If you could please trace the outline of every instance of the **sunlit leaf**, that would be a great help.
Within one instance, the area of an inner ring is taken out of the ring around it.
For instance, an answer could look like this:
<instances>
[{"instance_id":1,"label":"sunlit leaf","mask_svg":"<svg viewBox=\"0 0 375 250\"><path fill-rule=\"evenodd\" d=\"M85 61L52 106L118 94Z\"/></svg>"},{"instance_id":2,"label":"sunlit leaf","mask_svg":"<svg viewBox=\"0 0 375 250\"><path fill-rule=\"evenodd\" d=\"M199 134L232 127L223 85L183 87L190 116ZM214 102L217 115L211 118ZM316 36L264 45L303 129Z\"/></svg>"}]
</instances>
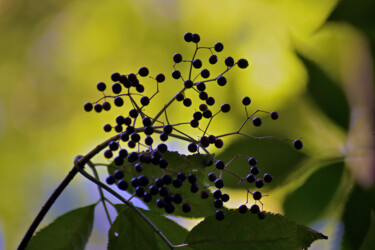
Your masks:
<instances>
[{"instance_id":1,"label":"sunlit leaf","mask_svg":"<svg viewBox=\"0 0 375 250\"><path fill-rule=\"evenodd\" d=\"M73 210L59 217L53 222L38 232L31 240L27 248L31 250L50 249L62 250L65 249L69 250L73 249L75 250L84 249L92 231L94 218L94 210L96 203L91 205Z\"/></svg>"},{"instance_id":2,"label":"sunlit leaf","mask_svg":"<svg viewBox=\"0 0 375 250\"><path fill-rule=\"evenodd\" d=\"M324 212L326 207L330 204L333 197L340 183L344 168L344 165L342 162L336 163L320 168L309 177L302 186L297 189L287 196L283 205L285 213L287 217L297 221L300 223L307 224L319 218L320 215Z\"/></svg>"},{"instance_id":3,"label":"sunlit leaf","mask_svg":"<svg viewBox=\"0 0 375 250\"><path fill-rule=\"evenodd\" d=\"M236 210L231 210L226 213L225 219L221 221L217 221L215 216L210 216L193 228L186 239L190 247L194 249L214 249L218 250L223 249L275 249L281 250L284 249L300 249L309 247L314 240L323 239L327 239L327 237L320 233L312 230L287 219L279 214L275 214L267 213L265 219L259 220L257 216L249 212L245 214L241 214Z\"/></svg>"},{"instance_id":4,"label":"sunlit leaf","mask_svg":"<svg viewBox=\"0 0 375 250\"><path fill-rule=\"evenodd\" d=\"M171 243L175 245L183 243L188 233L186 229L180 226L175 222L160 214L152 211L139 208L142 213L147 216L150 221L164 234ZM157 242L160 249L169 249L167 244L163 241L159 235L154 232L154 236ZM116 209L119 213L126 209L131 209L121 204L116 204ZM139 216L140 215L134 215Z\"/></svg>"}]
</instances>

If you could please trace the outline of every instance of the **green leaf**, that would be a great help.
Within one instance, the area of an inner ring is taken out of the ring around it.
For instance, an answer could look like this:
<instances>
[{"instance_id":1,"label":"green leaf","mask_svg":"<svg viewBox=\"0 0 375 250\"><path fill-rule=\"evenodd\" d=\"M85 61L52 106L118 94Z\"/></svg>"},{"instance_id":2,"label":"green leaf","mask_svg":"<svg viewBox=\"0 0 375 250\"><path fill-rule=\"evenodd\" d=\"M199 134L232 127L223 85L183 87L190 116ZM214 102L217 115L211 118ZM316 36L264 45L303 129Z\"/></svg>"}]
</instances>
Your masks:
<instances>
[{"instance_id":1,"label":"green leaf","mask_svg":"<svg viewBox=\"0 0 375 250\"><path fill-rule=\"evenodd\" d=\"M369 229L371 221L371 204L374 200L373 193L369 191L366 191L357 185L355 185L346 203L345 208L342 219L344 224L344 232L342 244L343 249L359 249Z\"/></svg>"},{"instance_id":2,"label":"green leaf","mask_svg":"<svg viewBox=\"0 0 375 250\"><path fill-rule=\"evenodd\" d=\"M74 250L85 249L86 243L87 243L92 231L94 218L94 210L96 203L88 206L76 209L62 215L49 225L38 232L31 240L27 248L29 250L35 249L38 250L42 249L61 250L65 249L69 250L74 249Z\"/></svg>"},{"instance_id":3,"label":"green leaf","mask_svg":"<svg viewBox=\"0 0 375 250\"><path fill-rule=\"evenodd\" d=\"M108 249L142 249L147 250L158 249L157 242L155 238L153 229L134 211L130 208L124 208L116 218L109 230L108 235L109 242L108 243Z\"/></svg>"},{"instance_id":4,"label":"green leaf","mask_svg":"<svg viewBox=\"0 0 375 250\"><path fill-rule=\"evenodd\" d=\"M258 166L260 170L260 176L267 172L275 177L271 183L265 185L265 189L269 190L281 185L289 175L299 167L302 161L306 159L306 155L301 151L295 150L290 142L270 140L259 140L255 141L247 138L243 138L234 141L223 150L216 158L222 160L226 163L238 154L252 156L256 158L258 162ZM241 157L233 161L229 166L228 169L236 173L242 177L246 177L250 172L250 167L247 161L247 158ZM243 185L238 185L239 179L227 173L222 176L226 187L243 189Z\"/></svg>"},{"instance_id":5,"label":"green leaf","mask_svg":"<svg viewBox=\"0 0 375 250\"><path fill-rule=\"evenodd\" d=\"M200 199L200 191L208 187L207 173L215 167L207 167L206 165L213 157L213 155L196 154L187 156L179 154L178 152L168 152L163 153L162 157L168 161L167 173L173 177L174 179L179 171L183 172L187 175L191 173L195 174L197 177L197 183L201 189L196 193L190 192L190 187L191 185L186 179L181 188L175 188L170 184L168 188L172 194L180 193L183 197L183 203L189 203L191 206L191 210L188 214L182 211L181 204L177 205L173 215L177 216L192 217L205 217L215 212L215 209L213 205L213 197L211 196L207 199ZM150 179L151 184L153 184L153 180L160 177L164 174L163 170L158 166L150 164L143 164L145 169L141 173ZM124 178L129 184L132 177L138 176L134 169L132 164L130 164L126 161L123 166L125 176ZM155 202L160 196L158 195L153 197L152 201L145 204L149 207L149 208L156 212L164 214L164 210L157 207ZM108 171L111 175L115 170L120 168L113 163L108 166ZM132 193L135 190L129 185L128 192ZM148 191L148 187L144 189Z\"/></svg>"},{"instance_id":6,"label":"green leaf","mask_svg":"<svg viewBox=\"0 0 375 250\"><path fill-rule=\"evenodd\" d=\"M306 224L310 223L319 218L320 215L324 213L325 208L329 205L340 183L344 168L344 164L341 162L339 163L335 163L321 168L316 171L306 180L304 184L286 197L283 205L284 211L286 216L301 223Z\"/></svg>"},{"instance_id":7,"label":"green leaf","mask_svg":"<svg viewBox=\"0 0 375 250\"><path fill-rule=\"evenodd\" d=\"M329 118L338 125L347 130L349 126L350 110L348 102L344 91L340 84L336 82L332 79L317 65L306 58L300 55L299 56L303 62L309 75L309 79L307 87L309 96L312 98L315 103L326 115Z\"/></svg>"},{"instance_id":8,"label":"green leaf","mask_svg":"<svg viewBox=\"0 0 375 250\"><path fill-rule=\"evenodd\" d=\"M241 214L236 210L229 210L226 215L223 221L217 221L215 216L210 216L193 228L186 239L186 243L193 249L213 249L218 250L223 249L250 249L254 250L269 249L276 249L280 250L287 249L300 249L309 247L313 241L320 239L328 239L324 235L287 219L283 215L267 213L266 218L260 221L257 216L249 212L245 214Z\"/></svg>"},{"instance_id":9,"label":"green leaf","mask_svg":"<svg viewBox=\"0 0 375 250\"><path fill-rule=\"evenodd\" d=\"M177 245L183 243L188 233L186 229L182 227L172 220L155 212L138 208L143 214L147 216L150 221L162 232L173 245ZM159 235L154 232L154 236L157 242L160 249L170 249L167 244L163 241ZM115 207L118 212L122 211L125 209L131 209L121 204L116 204ZM138 216L140 215L135 215Z\"/></svg>"},{"instance_id":10,"label":"green leaf","mask_svg":"<svg viewBox=\"0 0 375 250\"><path fill-rule=\"evenodd\" d=\"M360 249L363 250L371 249L375 249L375 236L374 238L375 232L375 210L373 209L372 211L370 228L369 229L367 232L366 236L363 241L363 244L362 244Z\"/></svg>"}]
</instances>

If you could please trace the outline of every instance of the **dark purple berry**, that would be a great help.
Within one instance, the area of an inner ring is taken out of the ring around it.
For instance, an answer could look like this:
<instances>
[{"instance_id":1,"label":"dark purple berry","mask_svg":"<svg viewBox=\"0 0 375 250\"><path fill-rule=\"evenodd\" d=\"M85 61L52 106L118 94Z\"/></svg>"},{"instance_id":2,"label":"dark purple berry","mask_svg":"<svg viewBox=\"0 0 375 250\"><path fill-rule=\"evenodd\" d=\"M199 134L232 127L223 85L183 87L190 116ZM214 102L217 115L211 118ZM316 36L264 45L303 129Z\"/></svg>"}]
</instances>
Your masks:
<instances>
[{"instance_id":1,"label":"dark purple berry","mask_svg":"<svg viewBox=\"0 0 375 250\"><path fill-rule=\"evenodd\" d=\"M180 204L183 200L183 196L180 194L175 194L173 197L173 202L176 204Z\"/></svg>"},{"instance_id":2,"label":"dark purple berry","mask_svg":"<svg viewBox=\"0 0 375 250\"><path fill-rule=\"evenodd\" d=\"M124 177L124 172L122 170L118 169L116 169L113 174L114 177L118 180L123 179Z\"/></svg>"},{"instance_id":3,"label":"dark purple berry","mask_svg":"<svg viewBox=\"0 0 375 250\"><path fill-rule=\"evenodd\" d=\"M138 178L134 177L131 179L131 185L134 187L138 187L139 185L139 183Z\"/></svg>"},{"instance_id":4,"label":"dark purple berry","mask_svg":"<svg viewBox=\"0 0 375 250\"><path fill-rule=\"evenodd\" d=\"M197 183L193 183L190 188L190 190L193 194L194 193L198 192L199 188L199 185Z\"/></svg>"},{"instance_id":5,"label":"dark purple berry","mask_svg":"<svg viewBox=\"0 0 375 250\"><path fill-rule=\"evenodd\" d=\"M258 188L262 188L264 185L264 181L261 179L257 179L255 183L255 186Z\"/></svg>"},{"instance_id":6,"label":"dark purple berry","mask_svg":"<svg viewBox=\"0 0 375 250\"><path fill-rule=\"evenodd\" d=\"M182 186L182 181L178 179L174 179L172 182L172 185L176 188L178 188Z\"/></svg>"},{"instance_id":7,"label":"dark purple berry","mask_svg":"<svg viewBox=\"0 0 375 250\"><path fill-rule=\"evenodd\" d=\"M184 34L184 40L187 42L191 42L193 38L193 37L192 33L188 32Z\"/></svg>"},{"instance_id":8,"label":"dark purple berry","mask_svg":"<svg viewBox=\"0 0 375 250\"><path fill-rule=\"evenodd\" d=\"M207 100L208 98L208 94L205 92L203 91L199 93L199 98L203 101Z\"/></svg>"},{"instance_id":9,"label":"dark purple berry","mask_svg":"<svg viewBox=\"0 0 375 250\"><path fill-rule=\"evenodd\" d=\"M118 166L122 166L124 162L124 158L123 158L119 156L118 156L114 158L114 163Z\"/></svg>"},{"instance_id":10,"label":"dark purple berry","mask_svg":"<svg viewBox=\"0 0 375 250\"><path fill-rule=\"evenodd\" d=\"M194 84L193 81L188 79L189 80L185 80L184 83L185 88L192 88L193 84Z\"/></svg>"},{"instance_id":11,"label":"dark purple berry","mask_svg":"<svg viewBox=\"0 0 375 250\"><path fill-rule=\"evenodd\" d=\"M149 180L146 176L142 175L141 174L138 178L139 184L141 186L147 186L149 184Z\"/></svg>"},{"instance_id":12,"label":"dark purple berry","mask_svg":"<svg viewBox=\"0 0 375 250\"><path fill-rule=\"evenodd\" d=\"M84 106L85 111L89 112L90 111L94 108L93 107L92 103L85 103Z\"/></svg>"},{"instance_id":13,"label":"dark purple berry","mask_svg":"<svg viewBox=\"0 0 375 250\"><path fill-rule=\"evenodd\" d=\"M149 74L149 71L147 67L141 67L138 72L140 76L145 77Z\"/></svg>"},{"instance_id":14,"label":"dark purple berry","mask_svg":"<svg viewBox=\"0 0 375 250\"><path fill-rule=\"evenodd\" d=\"M111 104L109 102L105 101L104 103L103 101L102 107L105 111L109 111L111 108Z\"/></svg>"},{"instance_id":15,"label":"dark purple berry","mask_svg":"<svg viewBox=\"0 0 375 250\"><path fill-rule=\"evenodd\" d=\"M119 144L117 142L113 141L112 141L108 144L109 146L109 148L111 151L115 151L119 148Z\"/></svg>"},{"instance_id":16,"label":"dark purple berry","mask_svg":"<svg viewBox=\"0 0 375 250\"><path fill-rule=\"evenodd\" d=\"M207 199L209 196L209 192L205 190L204 189L201 193L201 198L203 199Z\"/></svg>"},{"instance_id":17,"label":"dark purple berry","mask_svg":"<svg viewBox=\"0 0 375 250\"><path fill-rule=\"evenodd\" d=\"M137 173L141 173L142 172L144 167L143 166L141 163L136 163L134 166L134 168Z\"/></svg>"},{"instance_id":18,"label":"dark purple berry","mask_svg":"<svg viewBox=\"0 0 375 250\"><path fill-rule=\"evenodd\" d=\"M176 100L179 101L180 101L184 100L184 94L182 93L178 93L176 96Z\"/></svg>"},{"instance_id":19,"label":"dark purple berry","mask_svg":"<svg viewBox=\"0 0 375 250\"><path fill-rule=\"evenodd\" d=\"M261 125L262 124L262 120L258 117L254 117L256 118L253 118L253 125L257 127Z\"/></svg>"},{"instance_id":20,"label":"dark purple berry","mask_svg":"<svg viewBox=\"0 0 375 250\"><path fill-rule=\"evenodd\" d=\"M246 205L241 205L238 209L238 211L242 214L246 213L248 210L248 209Z\"/></svg>"},{"instance_id":21,"label":"dark purple berry","mask_svg":"<svg viewBox=\"0 0 375 250\"><path fill-rule=\"evenodd\" d=\"M259 168L255 166L253 166L253 168L252 166L250 170L253 175L257 175L259 172Z\"/></svg>"},{"instance_id":22,"label":"dark purple berry","mask_svg":"<svg viewBox=\"0 0 375 250\"><path fill-rule=\"evenodd\" d=\"M229 112L231 108L229 104L224 104L221 106L221 110L224 114L225 113Z\"/></svg>"},{"instance_id":23,"label":"dark purple berry","mask_svg":"<svg viewBox=\"0 0 375 250\"><path fill-rule=\"evenodd\" d=\"M190 174L189 173L188 178L189 183L193 184L196 183L197 180L197 176L194 174Z\"/></svg>"},{"instance_id":24,"label":"dark purple berry","mask_svg":"<svg viewBox=\"0 0 375 250\"><path fill-rule=\"evenodd\" d=\"M228 202L230 198L228 194L222 194L221 200L224 202Z\"/></svg>"},{"instance_id":25,"label":"dark purple berry","mask_svg":"<svg viewBox=\"0 0 375 250\"><path fill-rule=\"evenodd\" d=\"M95 104L94 108L97 113L100 113L102 110L102 105L98 104Z\"/></svg>"},{"instance_id":26,"label":"dark purple berry","mask_svg":"<svg viewBox=\"0 0 375 250\"><path fill-rule=\"evenodd\" d=\"M135 133L132 133L131 136L131 140L135 142L139 142L141 138L139 134Z\"/></svg>"},{"instance_id":27,"label":"dark purple berry","mask_svg":"<svg viewBox=\"0 0 375 250\"><path fill-rule=\"evenodd\" d=\"M175 69L172 73L172 77L175 79L179 79L181 76L181 75L180 71L176 70Z\"/></svg>"},{"instance_id":28,"label":"dark purple berry","mask_svg":"<svg viewBox=\"0 0 375 250\"><path fill-rule=\"evenodd\" d=\"M163 132L163 133L160 134L160 140L163 141L167 141L168 139L168 134L167 134Z\"/></svg>"},{"instance_id":29,"label":"dark purple berry","mask_svg":"<svg viewBox=\"0 0 375 250\"><path fill-rule=\"evenodd\" d=\"M216 210L215 215L216 219L219 221L223 220L225 217L225 213L223 212L224 211Z\"/></svg>"},{"instance_id":30,"label":"dark purple berry","mask_svg":"<svg viewBox=\"0 0 375 250\"><path fill-rule=\"evenodd\" d=\"M210 71L206 69L203 69L201 72L201 76L204 78L208 78L210 75Z\"/></svg>"},{"instance_id":31,"label":"dark purple berry","mask_svg":"<svg viewBox=\"0 0 375 250\"><path fill-rule=\"evenodd\" d=\"M208 109L208 106L205 104L201 104L200 103L199 110L203 112L204 111Z\"/></svg>"},{"instance_id":32,"label":"dark purple berry","mask_svg":"<svg viewBox=\"0 0 375 250\"><path fill-rule=\"evenodd\" d=\"M118 94L121 93L122 88L120 84L118 83L114 83L112 86L112 90L114 94Z\"/></svg>"},{"instance_id":33,"label":"dark purple berry","mask_svg":"<svg viewBox=\"0 0 375 250\"><path fill-rule=\"evenodd\" d=\"M106 182L108 185L111 185L115 183L116 179L114 176L111 175L107 177Z\"/></svg>"},{"instance_id":34,"label":"dark purple berry","mask_svg":"<svg viewBox=\"0 0 375 250\"><path fill-rule=\"evenodd\" d=\"M138 186L135 188L136 196L139 197L143 197L144 195L144 189L142 187Z\"/></svg>"},{"instance_id":35,"label":"dark purple berry","mask_svg":"<svg viewBox=\"0 0 375 250\"><path fill-rule=\"evenodd\" d=\"M216 187L220 189L224 187L224 181L221 179L216 179L215 182L215 187Z\"/></svg>"},{"instance_id":36,"label":"dark purple berry","mask_svg":"<svg viewBox=\"0 0 375 250\"><path fill-rule=\"evenodd\" d=\"M129 112L129 116L133 118L136 118L139 114L139 112L135 109L131 109Z\"/></svg>"},{"instance_id":37,"label":"dark purple berry","mask_svg":"<svg viewBox=\"0 0 375 250\"><path fill-rule=\"evenodd\" d=\"M129 139L129 134L126 132L122 132L124 133L121 133L120 137L123 142L127 142Z\"/></svg>"},{"instance_id":38,"label":"dark purple berry","mask_svg":"<svg viewBox=\"0 0 375 250\"><path fill-rule=\"evenodd\" d=\"M265 173L263 177L264 181L264 182L268 183L272 182L273 178L270 174L266 173Z\"/></svg>"},{"instance_id":39,"label":"dark purple berry","mask_svg":"<svg viewBox=\"0 0 375 250\"><path fill-rule=\"evenodd\" d=\"M122 98L118 96L117 95L114 99L114 104L118 107L119 107L123 106L124 102Z\"/></svg>"},{"instance_id":40,"label":"dark purple berry","mask_svg":"<svg viewBox=\"0 0 375 250\"><path fill-rule=\"evenodd\" d=\"M228 67L232 67L234 64L234 59L231 57L227 57L225 60L225 65Z\"/></svg>"},{"instance_id":41,"label":"dark purple berry","mask_svg":"<svg viewBox=\"0 0 375 250\"><path fill-rule=\"evenodd\" d=\"M112 126L109 124L105 124L107 125L103 125L105 126L103 127L105 132L110 132L112 130Z\"/></svg>"},{"instance_id":42,"label":"dark purple berry","mask_svg":"<svg viewBox=\"0 0 375 250\"><path fill-rule=\"evenodd\" d=\"M117 73L113 73L111 76L111 80L115 82L116 82L120 80L120 76L122 76L120 74L116 72Z\"/></svg>"},{"instance_id":43,"label":"dark purple berry","mask_svg":"<svg viewBox=\"0 0 375 250\"><path fill-rule=\"evenodd\" d=\"M204 82L199 82L199 84L198 82L196 86L198 90L199 91L204 91L206 88L206 86Z\"/></svg>"},{"instance_id":44,"label":"dark purple berry","mask_svg":"<svg viewBox=\"0 0 375 250\"><path fill-rule=\"evenodd\" d=\"M104 152L104 157L108 159L112 157L113 155L112 151L108 149Z\"/></svg>"},{"instance_id":45,"label":"dark purple berry","mask_svg":"<svg viewBox=\"0 0 375 250\"><path fill-rule=\"evenodd\" d=\"M183 205L182 203L182 208L183 212L187 213L191 211L191 207L190 204L186 203L184 203Z\"/></svg>"},{"instance_id":46,"label":"dark purple berry","mask_svg":"<svg viewBox=\"0 0 375 250\"><path fill-rule=\"evenodd\" d=\"M217 175L215 173L211 172L208 174L208 179L212 182L213 182L217 179Z\"/></svg>"},{"instance_id":47,"label":"dark purple berry","mask_svg":"<svg viewBox=\"0 0 375 250\"><path fill-rule=\"evenodd\" d=\"M199 126L199 121L194 119L193 118L190 122L191 127L195 128Z\"/></svg>"},{"instance_id":48,"label":"dark purple berry","mask_svg":"<svg viewBox=\"0 0 375 250\"><path fill-rule=\"evenodd\" d=\"M185 98L183 101L184 106L189 107L192 105L192 102L190 98Z\"/></svg>"},{"instance_id":49,"label":"dark purple berry","mask_svg":"<svg viewBox=\"0 0 375 250\"><path fill-rule=\"evenodd\" d=\"M192 37L192 42L195 43L199 43L200 39L200 36L197 34L193 34Z\"/></svg>"},{"instance_id":50,"label":"dark purple berry","mask_svg":"<svg viewBox=\"0 0 375 250\"><path fill-rule=\"evenodd\" d=\"M204 110L202 114L203 114L203 117L207 118L207 119L212 117L212 112L211 111L207 109L208 110Z\"/></svg>"},{"instance_id":51,"label":"dark purple berry","mask_svg":"<svg viewBox=\"0 0 375 250\"><path fill-rule=\"evenodd\" d=\"M260 209L258 205L254 204L255 205L252 205L250 209L251 213L256 214L260 212Z\"/></svg>"},{"instance_id":52,"label":"dark purple berry","mask_svg":"<svg viewBox=\"0 0 375 250\"><path fill-rule=\"evenodd\" d=\"M219 199L215 199L214 201L214 205L216 208L220 208L223 207L223 201Z\"/></svg>"},{"instance_id":53,"label":"dark purple berry","mask_svg":"<svg viewBox=\"0 0 375 250\"><path fill-rule=\"evenodd\" d=\"M215 143L217 139L214 135L210 135L209 137L208 135L209 142L210 144L214 144Z\"/></svg>"},{"instance_id":54,"label":"dark purple berry","mask_svg":"<svg viewBox=\"0 0 375 250\"><path fill-rule=\"evenodd\" d=\"M266 217L266 213L263 211L258 213L258 217L261 221L262 220Z\"/></svg>"},{"instance_id":55,"label":"dark purple berry","mask_svg":"<svg viewBox=\"0 0 375 250\"><path fill-rule=\"evenodd\" d=\"M242 100L242 104L246 106L250 105L251 101L251 99L249 97L245 96Z\"/></svg>"},{"instance_id":56,"label":"dark purple berry","mask_svg":"<svg viewBox=\"0 0 375 250\"><path fill-rule=\"evenodd\" d=\"M197 145L194 143L190 143L188 146L188 151L193 153L197 151Z\"/></svg>"},{"instance_id":57,"label":"dark purple berry","mask_svg":"<svg viewBox=\"0 0 375 250\"><path fill-rule=\"evenodd\" d=\"M211 106L215 104L215 99L212 97L208 97L206 100L207 105Z\"/></svg>"},{"instance_id":58,"label":"dark purple berry","mask_svg":"<svg viewBox=\"0 0 375 250\"><path fill-rule=\"evenodd\" d=\"M219 190L215 190L213 193L213 197L216 199L220 199L222 197L222 193L221 190L217 189Z\"/></svg>"},{"instance_id":59,"label":"dark purple berry","mask_svg":"<svg viewBox=\"0 0 375 250\"><path fill-rule=\"evenodd\" d=\"M192 64L194 68L198 69L202 67L202 61L200 59L197 59L193 60Z\"/></svg>"},{"instance_id":60,"label":"dark purple berry","mask_svg":"<svg viewBox=\"0 0 375 250\"><path fill-rule=\"evenodd\" d=\"M216 64L218 60L217 56L215 55L211 55L209 58L209 63L212 64Z\"/></svg>"},{"instance_id":61,"label":"dark purple berry","mask_svg":"<svg viewBox=\"0 0 375 250\"><path fill-rule=\"evenodd\" d=\"M255 166L257 164L257 160L253 157L249 157L248 160L249 165L251 166Z\"/></svg>"},{"instance_id":62,"label":"dark purple berry","mask_svg":"<svg viewBox=\"0 0 375 250\"><path fill-rule=\"evenodd\" d=\"M143 106L147 106L150 102L150 100L147 96L143 96L142 98L141 96L140 102Z\"/></svg>"},{"instance_id":63,"label":"dark purple berry","mask_svg":"<svg viewBox=\"0 0 375 250\"><path fill-rule=\"evenodd\" d=\"M247 180L247 182L252 183L254 183L256 179L256 177L252 174L248 174L246 178Z\"/></svg>"},{"instance_id":64,"label":"dark purple berry","mask_svg":"<svg viewBox=\"0 0 375 250\"><path fill-rule=\"evenodd\" d=\"M279 116L279 115L276 111L272 111L270 114L270 115L273 120L277 120Z\"/></svg>"},{"instance_id":65,"label":"dark purple berry","mask_svg":"<svg viewBox=\"0 0 375 250\"><path fill-rule=\"evenodd\" d=\"M165 81L165 77L164 74L160 74L162 73L158 74L157 73L156 80L159 84L160 83Z\"/></svg>"},{"instance_id":66,"label":"dark purple berry","mask_svg":"<svg viewBox=\"0 0 375 250\"><path fill-rule=\"evenodd\" d=\"M159 208L164 208L165 204L165 201L164 200L159 198L159 199L156 200L156 203Z\"/></svg>"},{"instance_id":67,"label":"dark purple berry","mask_svg":"<svg viewBox=\"0 0 375 250\"><path fill-rule=\"evenodd\" d=\"M215 44L214 47L214 48L216 52L220 52L224 49L224 45L221 43L219 42Z\"/></svg>"},{"instance_id":68,"label":"dark purple berry","mask_svg":"<svg viewBox=\"0 0 375 250\"><path fill-rule=\"evenodd\" d=\"M242 58L243 59L239 59L237 62L238 67L242 69L247 68L249 64L247 60Z\"/></svg>"},{"instance_id":69,"label":"dark purple berry","mask_svg":"<svg viewBox=\"0 0 375 250\"><path fill-rule=\"evenodd\" d=\"M225 165L225 163L223 161L219 160L217 161L216 161L215 165L217 169L224 169Z\"/></svg>"},{"instance_id":70,"label":"dark purple berry","mask_svg":"<svg viewBox=\"0 0 375 250\"><path fill-rule=\"evenodd\" d=\"M104 91L106 88L106 84L103 82L99 82L97 85L97 89L100 91Z\"/></svg>"},{"instance_id":71,"label":"dark purple berry","mask_svg":"<svg viewBox=\"0 0 375 250\"><path fill-rule=\"evenodd\" d=\"M181 62L183 58L181 54L177 53L173 55L173 61L176 63L180 63Z\"/></svg>"},{"instance_id":72,"label":"dark purple berry","mask_svg":"<svg viewBox=\"0 0 375 250\"><path fill-rule=\"evenodd\" d=\"M253 191L253 196L254 200L259 200L263 197L262 196L261 192L257 191L255 191L254 193Z\"/></svg>"},{"instance_id":73,"label":"dark purple berry","mask_svg":"<svg viewBox=\"0 0 375 250\"><path fill-rule=\"evenodd\" d=\"M298 140L294 140L294 148L298 150L302 149L303 145L302 141Z\"/></svg>"},{"instance_id":74,"label":"dark purple berry","mask_svg":"<svg viewBox=\"0 0 375 250\"><path fill-rule=\"evenodd\" d=\"M124 191L127 190L128 186L128 183L124 180L119 180L117 184L117 185L119 189Z\"/></svg>"},{"instance_id":75,"label":"dark purple berry","mask_svg":"<svg viewBox=\"0 0 375 250\"><path fill-rule=\"evenodd\" d=\"M168 165L168 161L165 159L161 159L160 158L159 163L160 168L165 169Z\"/></svg>"},{"instance_id":76,"label":"dark purple berry","mask_svg":"<svg viewBox=\"0 0 375 250\"><path fill-rule=\"evenodd\" d=\"M186 180L187 177L186 174L182 172L178 172L177 174L177 178L182 181L182 182Z\"/></svg>"},{"instance_id":77,"label":"dark purple berry","mask_svg":"<svg viewBox=\"0 0 375 250\"><path fill-rule=\"evenodd\" d=\"M215 147L218 148L222 148L224 144L222 140L220 139L216 139L215 143Z\"/></svg>"}]
</instances>

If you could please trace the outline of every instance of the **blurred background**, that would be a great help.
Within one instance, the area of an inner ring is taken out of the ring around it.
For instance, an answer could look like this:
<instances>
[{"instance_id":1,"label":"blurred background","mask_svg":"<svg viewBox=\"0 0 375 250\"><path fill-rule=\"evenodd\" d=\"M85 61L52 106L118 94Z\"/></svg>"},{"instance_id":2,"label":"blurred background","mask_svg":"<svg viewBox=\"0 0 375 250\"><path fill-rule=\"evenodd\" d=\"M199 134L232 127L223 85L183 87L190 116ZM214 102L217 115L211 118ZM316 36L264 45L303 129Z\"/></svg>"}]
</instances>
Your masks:
<instances>
[{"instance_id":1,"label":"blurred background","mask_svg":"<svg viewBox=\"0 0 375 250\"><path fill-rule=\"evenodd\" d=\"M254 141L237 137L225 138L225 150L216 151L218 157L228 161L236 153L251 154L257 158L261 168L273 174L276 181L265 190L270 195L264 200L265 210L284 214L295 221L313 228L329 236L329 240L313 243L313 249L369 249L374 246L375 222L374 216L375 200L374 182L375 176L374 76L375 34L374 1L366 0L318 0L314 1L284 0L180 1L164 0L52 1L0 1L0 249L15 249L42 205L71 168L76 155L86 153L109 136L101 129L105 123L114 122L116 111L97 114L84 112L82 104L100 99L95 84L100 81L109 82L112 72L134 73L142 66L148 66L151 74L164 73L168 80L160 86L161 92L157 97L161 105L173 95L172 90L179 90L182 83L171 80L173 54L179 52L188 58L192 56L194 45L183 42L183 33L188 32L201 34L200 46L212 46L219 41L225 45L224 51L218 54L222 68L218 67L216 74L224 70L224 57L247 58L250 64L248 69L230 71L225 89L213 88L209 91L217 98L218 104L229 102L234 110L213 125L220 132L236 131L245 117L241 101L245 93L252 98L251 110L277 110L281 117L276 121L265 118L261 127L245 126L246 133L259 136L268 135L303 140L304 149L296 152L291 144L278 141ZM66 211L96 202L98 198L96 186L78 176L58 200L46 217L39 229ZM104 249L107 243L108 222L98 205L94 232L86 249ZM245 191L232 184L233 197L229 206L235 207L245 202ZM185 117L175 105L168 112L177 121ZM232 169L241 173L247 173L239 161ZM151 79L146 87L155 88ZM201 54L203 59L210 54L206 51ZM104 168L99 170L103 177L106 173Z\"/></svg>"}]
</instances>

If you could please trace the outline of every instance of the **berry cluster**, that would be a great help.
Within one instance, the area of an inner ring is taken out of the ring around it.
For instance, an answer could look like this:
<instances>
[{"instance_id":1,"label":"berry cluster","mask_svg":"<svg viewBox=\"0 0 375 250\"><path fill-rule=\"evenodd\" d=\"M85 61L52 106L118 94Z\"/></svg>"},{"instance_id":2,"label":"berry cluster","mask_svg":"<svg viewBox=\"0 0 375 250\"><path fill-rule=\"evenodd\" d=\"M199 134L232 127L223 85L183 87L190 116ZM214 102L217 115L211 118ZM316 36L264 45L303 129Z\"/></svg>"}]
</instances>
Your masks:
<instances>
[{"instance_id":1,"label":"berry cluster","mask_svg":"<svg viewBox=\"0 0 375 250\"><path fill-rule=\"evenodd\" d=\"M251 118L254 126L259 127L262 123L261 118L254 115L260 113L267 113L273 121L279 118L279 113L257 110L249 115L247 108L252 101L246 95L242 100L246 114L246 119L237 131L220 135L209 134L208 129L213 118L222 113L228 113L231 109L230 104L223 103L218 110L213 109L216 102L214 97L209 95L206 90L206 84L216 84L220 87L225 86L228 82L225 74L237 65L241 70L246 68L250 65L246 59L240 59L236 61L230 56L224 59L225 70L213 78L210 71L205 68L201 69L204 63L196 57L199 50L205 49L211 52L207 62L212 65L219 63L219 59L216 53L222 52L224 48L223 44L219 42L210 47L199 47L200 38L198 34L186 33L183 38L186 42L195 44L195 51L192 59L188 60L178 53L173 55L174 66L170 77L181 82L182 88L170 101L161 106L160 111L155 115L146 114L145 109L159 92L159 84L165 82L166 77L162 72L151 78L156 82L156 92L150 96L144 95L145 85L141 82L142 78L149 76L149 68L141 67L137 73L122 74L114 72L111 76L112 84L111 89L114 94L106 94L107 84L101 81L97 85L98 91L102 92L103 97L93 103L89 102L84 105L84 109L88 112L94 110L98 113L111 110L112 104L118 107L128 107L125 114L117 116L114 125L105 124L103 128L105 132L115 131L118 135L116 140L109 142L108 147L104 152L104 157L113 161L114 171L107 177L106 181L108 185L116 184L119 189L133 193L132 197L139 197L146 203L155 202L156 206L164 209L166 213L173 213L180 203L182 211L188 213L193 209L178 190L187 182L191 193L197 193L201 189L200 195L201 199L206 199L212 196L217 220L224 220L225 214L221 209L224 203L231 199L229 195L221 192L224 185L222 177L224 173L232 174L238 178L255 202L250 208L251 212L258 215L261 220L265 217L265 213L256 203L261 203L262 193L258 191L250 191L248 184L254 184L259 190L266 183L272 182L273 177L266 172L261 179L257 177L260 171L257 165L257 160L253 157L237 155L230 161L225 163L221 160L212 158L206 163L207 167L213 164L216 168L208 174L209 184L200 187L197 181L197 176L191 172L176 172L168 168L169 163L165 155L170 152L166 143L170 136L188 142L187 148L189 152L210 155L208 149L211 145L221 149L224 145L223 137L238 134L252 138L254 137L241 133L242 129ZM192 119L188 122L174 124L169 122L167 115L167 109L174 103L182 103L186 108L194 105L189 95L198 95L200 101L192 115ZM227 169L231 162L238 157L246 157L250 166L250 173L244 178ZM196 129L198 135L190 135L180 130L179 126L189 126ZM185 77L176 67L181 64L187 64L190 69ZM161 170L162 174L145 175L153 168ZM295 149L301 149L303 145L300 140L294 140ZM248 208L245 203L238 208L240 213L246 213ZM124 105L127 98L130 105ZM209 187L216 189L211 193ZM160 118L165 114L165 119Z\"/></svg>"}]
</instances>

